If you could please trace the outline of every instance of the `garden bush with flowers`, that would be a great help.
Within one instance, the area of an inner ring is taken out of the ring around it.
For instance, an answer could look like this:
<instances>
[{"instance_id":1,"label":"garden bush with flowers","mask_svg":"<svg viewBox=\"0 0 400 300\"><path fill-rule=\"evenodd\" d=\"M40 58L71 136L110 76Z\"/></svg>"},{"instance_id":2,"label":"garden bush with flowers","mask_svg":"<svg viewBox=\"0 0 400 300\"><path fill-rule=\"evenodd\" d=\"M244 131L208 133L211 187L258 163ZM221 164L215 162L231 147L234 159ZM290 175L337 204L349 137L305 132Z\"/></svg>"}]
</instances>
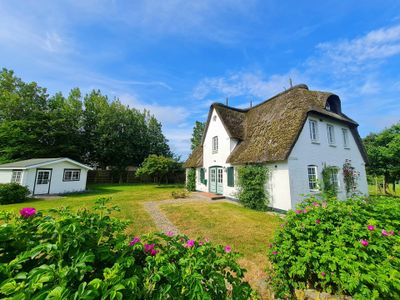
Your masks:
<instances>
[{"instance_id":1,"label":"garden bush with flowers","mask_svg":"<svg viewBox=\"0 0 400 300\"><path fill-rule=\"evenodd\" d=\"M297 210L288 212L284 222L281 226L268 250L268 254L271 264L269 270L270 282L274 289L277 297L288 299L295 298L295 290L312 289L338 295L349 295L357 299L400 299L400 207L398 203L398 199L386 197L364 199L358 198L341 201L325 196L319 198L311 197L300 204Z\"/></svg>"},{"instance_id":2,"label":"garden bush with flowers","mask_svg":"<svg viewBox=\"0 0 400 300\"><path fill-rule=\"evenodd\" d=\"M96 201L96 205L93 210L86 209L75 212L65 209L52 210L51 214L45 214L32 208L23 208L18 216L10 213L3 213L0 229L0 298L5 299L231 299L249 299L253 293L248 283L243 281L244 270L235 262L239 255L228 246L214 246L209 241L192 240L184 235L175 235L171 232L132 238L128 239L124 232L127 222L111 217L112 212L118 208L107 205L108 199L103 198Z\"/></svg>"}]
</instances>

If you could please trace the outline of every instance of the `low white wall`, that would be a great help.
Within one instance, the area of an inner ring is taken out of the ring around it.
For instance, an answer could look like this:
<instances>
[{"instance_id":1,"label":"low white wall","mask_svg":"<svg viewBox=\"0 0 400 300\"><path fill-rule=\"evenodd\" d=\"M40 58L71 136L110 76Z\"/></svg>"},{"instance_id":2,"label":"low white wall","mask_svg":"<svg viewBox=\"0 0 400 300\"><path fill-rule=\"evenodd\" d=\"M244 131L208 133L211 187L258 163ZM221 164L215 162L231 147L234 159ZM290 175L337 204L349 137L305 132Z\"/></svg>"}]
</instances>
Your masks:
<instances>
[{"instance_id":1,"label":"low white wall","mask_svg":"<svg viewBox=\"0 0 400 300\"><path fill-rule=\"evenodd\" d=\"M12 174L12 170L0 170L0 183L10 183L11 181Z\"/></svg>"}]
</instances>

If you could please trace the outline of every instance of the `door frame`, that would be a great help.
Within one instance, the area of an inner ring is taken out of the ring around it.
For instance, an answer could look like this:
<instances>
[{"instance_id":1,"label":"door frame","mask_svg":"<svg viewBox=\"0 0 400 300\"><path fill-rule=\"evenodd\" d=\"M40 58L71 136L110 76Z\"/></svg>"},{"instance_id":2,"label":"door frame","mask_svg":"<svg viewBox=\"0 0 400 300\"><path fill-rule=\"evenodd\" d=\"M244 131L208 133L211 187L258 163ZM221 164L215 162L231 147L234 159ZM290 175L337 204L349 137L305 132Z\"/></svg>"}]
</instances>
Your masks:
<instances>
[{"instance_id":1,"label":"door frame","mask_svg":"<svg viewBox=\"0 0 400 300\"><path fill-rule=\"evenodd\" d=\"M49 182L48 190L45 194L49 194L53 172L53 168L36 168L34 183L32 194L33 195L35 195L36 184L38 172L41 171L50 171ZM44 195L43 194L39 194L42 195Z\"/></svg>"},{"instance_id":2,"label":"door frame","mask_svg":"<svg viewBox=\"0 0 400 300\"><path fill-rule=\"evenodd\" d=\"M212 185L211 176L211 169L215 168L213 169L217 170L215 172L215 194L218 194L218 188L217 190L218 180L218 169L222 169L222 186L223 184L223 178L224 168L222 166L218 165L213 165L215 166L210 166L208 169L209 176L208 181L209 183L208 190L211 194L211 183Z\"/></svg>"}]
</instances>

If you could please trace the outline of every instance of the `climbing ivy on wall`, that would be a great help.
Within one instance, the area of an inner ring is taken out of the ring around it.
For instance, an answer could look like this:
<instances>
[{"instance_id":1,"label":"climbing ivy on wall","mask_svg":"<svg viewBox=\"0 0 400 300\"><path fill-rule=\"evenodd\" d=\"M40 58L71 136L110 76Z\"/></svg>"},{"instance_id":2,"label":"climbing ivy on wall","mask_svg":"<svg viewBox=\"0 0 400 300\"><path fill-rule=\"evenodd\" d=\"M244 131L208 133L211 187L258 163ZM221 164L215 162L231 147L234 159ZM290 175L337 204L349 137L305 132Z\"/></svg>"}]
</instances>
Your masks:
<instances>
[{"instance_id":1,"label":"climbing ivy on wall","mask_svg":"<svg viewBox=\"0 0 400 300\"><path fill-rule=\"evenodd\" d=\"M188 191L195 191L196 189L196 170L195 168L191 168L189 169L188 170L186 183L186 187Z\"/></svg>"},{"instance_id":2,"label":"climbing ivy on wall","mask_svg":"<svg viewBox=\"0 0 400 300\"><path fill-rule=\"evenodd\" d=\"M269 175L269 171L267 167L263 165L247 165L238 168L238 198L241 203L246 207L258 210L266 210L269 204L269 196L265 189L265 185L268 179Z\"/></svg>"}]
</instances>

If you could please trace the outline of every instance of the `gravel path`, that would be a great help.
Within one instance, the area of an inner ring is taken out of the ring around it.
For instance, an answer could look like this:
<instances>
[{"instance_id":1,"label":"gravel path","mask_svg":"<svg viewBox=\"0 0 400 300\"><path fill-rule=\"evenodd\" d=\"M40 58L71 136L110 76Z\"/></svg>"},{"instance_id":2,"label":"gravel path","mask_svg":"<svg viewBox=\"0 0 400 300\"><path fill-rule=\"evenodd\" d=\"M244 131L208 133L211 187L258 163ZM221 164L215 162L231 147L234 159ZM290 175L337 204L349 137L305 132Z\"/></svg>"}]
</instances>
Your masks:
<instances>
[{"instance_id":1,"label":"gravel path","mask_svg":"<svg viewBox=\"0 0 400 300\"><path fill-rule=\"evenodd\" d=\"M194 193L190 198L180 199L175 199L159 201L150 201L143 203L146 210L153 219L158 229L163 232L166 233L170 231L174 233L178 235L179 231L177 228L166 216L159 208L159 205L173 204L190 203L216 203L225 202L240 205L235 201L226 199L216 200L211 200L208 198Z\"/></svg>"}]
</instances>

